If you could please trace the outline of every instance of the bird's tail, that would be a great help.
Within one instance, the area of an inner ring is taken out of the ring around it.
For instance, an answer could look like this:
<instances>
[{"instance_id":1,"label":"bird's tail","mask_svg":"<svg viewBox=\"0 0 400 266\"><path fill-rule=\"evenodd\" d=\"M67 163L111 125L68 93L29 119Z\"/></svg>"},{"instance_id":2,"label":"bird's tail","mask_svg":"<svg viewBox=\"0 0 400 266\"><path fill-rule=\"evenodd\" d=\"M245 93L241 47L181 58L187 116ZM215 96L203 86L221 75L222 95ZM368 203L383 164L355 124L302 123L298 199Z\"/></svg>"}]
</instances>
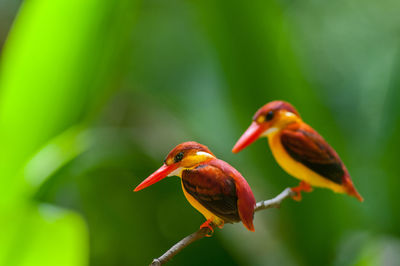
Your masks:
<instances>
[{"instance_id":1,"label":"bird's tail","mask_svg":"<svg viewBox=\"0 0 400 266\"><path fill-rule=\"evenodd\" d=\"M348 177L346 178L345 179L345 184L346 192L347 194L356 198L361 202L365 201L364 200L363 198L355 188L353 183L349 177Z\"/></svg>"},{"instance_id":2,"label":"bird's tail","mask_svg":"<svg viewBox=\"0 0 400 266\"><path fill-rule=\"evenodd\" d=\"M254 196L251 190L251 189L243 177L242 186L238 187L237 185L238 201L237 203L238 207L239 215L245 227L250 231L254 231L253 219L254 217L254 210L256 203Z\"/></svg>"}]
</instances>

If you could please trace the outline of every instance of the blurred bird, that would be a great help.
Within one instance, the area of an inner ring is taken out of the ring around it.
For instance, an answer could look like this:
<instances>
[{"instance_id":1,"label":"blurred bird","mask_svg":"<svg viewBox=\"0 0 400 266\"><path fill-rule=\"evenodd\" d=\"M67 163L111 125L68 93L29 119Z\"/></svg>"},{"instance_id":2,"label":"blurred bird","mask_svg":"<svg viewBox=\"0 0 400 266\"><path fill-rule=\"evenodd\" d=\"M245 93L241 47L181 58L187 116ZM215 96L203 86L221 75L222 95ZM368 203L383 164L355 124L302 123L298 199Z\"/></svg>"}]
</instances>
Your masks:
<instances>
[{"instance_id":1,"label":"blurred bird","mask_svg":"<svg viewBox=\"0 0 400 266\"><path fill-rule=\"evenodd\" d=\"M300 185L292 189L296 194L293 198L296 200L301 200L301 191L312 192L312 186L328 188L338 193L347 193L348 195L356 197L359 201L363 201L363 199L354 186L347 169L333 148L312 128L303 121L295 108L289 103L282 101L273 101L260 108L255 114L251 125L240 138L235 145L232 151L236 153L240 151L260 137L268 137L269 145L276 160L281 167L291 175L301 180Z\"/></svg>"},{"instance_id":2,"label":"blurred bird","mask_svg":"<svg viewBox=\"0 0 400 266\"><path fill-rule=\"evenodd\" d=\"M254 231L253 220L255 206L256 202L250 187L246 181L238 171L227 163L216 158L214 154L205 146L195 142L185 142L175 147L168 155L164 161L163 165L134 189L134 191L138 191L155 183L168 176L179 176L181 179L182 189L186 198L192 206L205 216L207 221L200 226L200 228L208 227L212 231L211 223L222 228L225 223L232 223L241 221L248 230Z\"/></svg>"}]
</instances>

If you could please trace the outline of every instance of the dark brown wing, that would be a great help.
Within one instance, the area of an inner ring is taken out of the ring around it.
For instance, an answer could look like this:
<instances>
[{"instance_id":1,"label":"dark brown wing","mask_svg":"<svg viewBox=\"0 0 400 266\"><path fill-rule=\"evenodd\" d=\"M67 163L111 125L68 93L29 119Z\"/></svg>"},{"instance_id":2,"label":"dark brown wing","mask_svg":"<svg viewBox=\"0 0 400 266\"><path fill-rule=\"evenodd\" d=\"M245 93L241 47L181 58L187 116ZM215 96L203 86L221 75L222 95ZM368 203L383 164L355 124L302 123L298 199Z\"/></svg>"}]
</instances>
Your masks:
<instances>
[{"instance_id":1,"label":"dark brown wing","mask_svg":"<svg viewBox=\"0 0 400 266\"><path fill-rule=\"evenodd\" d=\"M202 164L193 169L183 171L182 176L182 182L186 191L192 196L202 205L217 216L223 219L226 223L231 223L240 221L237 205L238 198L237 195L235 182L233 178L216 166L208 164Z\"/></svg>"},{"instance_id":2,"label":"dark brown wing","mask_svg":"<svg viewBox=\"0 0 400 266\"><path fill-rule=\"evenodd\" d=\"M338 155L328 143L314 130L312 128L303 126L304 127L289 127L281 132L281 141L283 146L292 158L301 163L320 175L338 184L342 184L344 174L345 174L342 163Z\"/></svg>"}]
</instances>

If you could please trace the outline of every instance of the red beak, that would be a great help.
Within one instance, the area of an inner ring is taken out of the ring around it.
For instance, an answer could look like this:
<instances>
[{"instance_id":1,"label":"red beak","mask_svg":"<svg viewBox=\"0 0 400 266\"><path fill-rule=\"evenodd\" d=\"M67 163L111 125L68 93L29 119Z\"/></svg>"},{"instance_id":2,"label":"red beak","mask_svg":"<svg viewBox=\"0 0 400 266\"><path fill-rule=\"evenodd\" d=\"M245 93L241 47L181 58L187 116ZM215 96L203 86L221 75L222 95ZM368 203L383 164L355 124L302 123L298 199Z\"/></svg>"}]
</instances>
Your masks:
<instances>
[{"instance_id":1,"label":"red beak","mask_svg":"<svg viewBox=\"0 0 400 266\"><path fill-rule=\"evenodd\" d=\"M176 169L178 168L178 166L173 164L168 166L169 165L164 164L157 170L147 178L134 189L135 192L143 189L163 179Z\"/></svg>"},{"instance_id":2,"label":"red beak","mask_svg":"<svg viewBox=\"0 0 400 266\"><path fill-rule=\"evenodd\" d=\"M235 145L232 150L233 153L237 153L252 143L260 137L264 130L266 129L255 122L252 122L252 123L242 136L240 138Z\"/></svg>"}]
</instances>

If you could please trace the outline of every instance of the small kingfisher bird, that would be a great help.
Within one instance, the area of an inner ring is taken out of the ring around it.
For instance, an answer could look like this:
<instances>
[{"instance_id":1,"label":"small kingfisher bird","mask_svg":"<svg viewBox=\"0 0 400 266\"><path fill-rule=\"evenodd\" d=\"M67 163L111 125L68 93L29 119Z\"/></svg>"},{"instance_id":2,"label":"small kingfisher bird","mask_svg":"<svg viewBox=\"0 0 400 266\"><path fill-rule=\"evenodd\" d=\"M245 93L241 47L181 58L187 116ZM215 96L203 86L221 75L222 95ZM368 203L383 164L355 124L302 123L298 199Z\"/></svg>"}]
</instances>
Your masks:
<instances>
[{"instance_id":1,"label":"small kingfisher bird","mask_svg":"<svg viewBox=\"0 0 400 266\"><path fill-rule=\"evenodd\" d=\"M304 122L295 108L289 103L282 101L272 101L259 109L253 117L253 122L237 142L231 152L237 153L260 137L267 137L273 155L280 166L291 175L301 180L300 185L291 190L297 193L293 198L296 200L301 200L301 191L312 192L312 186L328 188L337 193L347 193L348 195L356 197L360 202L364 200L354 187L348 171L336 152L315 130Z\"/></svg>"},{"instance_id":2,"label":"small kingfisher bird","mask_svg":"<svg viewBox=\"0 0 400 266\"><path fill-rule=\"evenodd\" d=\"M214 154L205 146L196 142L185 142L176 146L167 156L163 165L134 189L134 191L138 191L155 183L168 176L177 176L181 178L182 189L186 198L192 206L202 214L208 220L199 227L201 228L208 227L213 233L213 228L210 223L222 228L225 223L232 223L241 221L248 230L254 231L253 221L254 209L256 204L254 196L250 187L247 182L237 170L227 163L216 158Z\"/></svg>"}]
</instances>

